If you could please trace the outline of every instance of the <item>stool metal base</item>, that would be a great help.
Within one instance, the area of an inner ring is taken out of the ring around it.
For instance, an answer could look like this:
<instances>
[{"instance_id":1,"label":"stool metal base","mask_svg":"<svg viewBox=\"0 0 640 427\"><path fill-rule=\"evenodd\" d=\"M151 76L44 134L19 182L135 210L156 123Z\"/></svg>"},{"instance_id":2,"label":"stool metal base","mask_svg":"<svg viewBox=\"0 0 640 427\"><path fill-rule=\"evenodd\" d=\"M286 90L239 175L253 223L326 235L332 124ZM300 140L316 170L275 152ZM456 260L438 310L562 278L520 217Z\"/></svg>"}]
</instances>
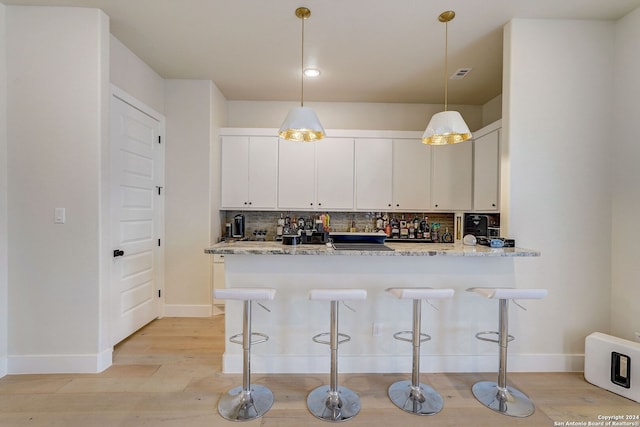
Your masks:
<instances>
[{"instance_id":1,"label":"stool metal base","mask_svg":"<svg viewBox=\"0 0 640 427\"><path fill-rule=\"evenodd\" d=\"M245 391L242 386L235 387L222 395L218 404L218 410L221 416L226 419L232 421L246 421L261 417L271 408L274 402L274 396L270 389L264 386L252 384L249 392Z\"/></svg>"},{"instance_id":2,"label":"stool metal base","mask_svg":"<svg viewBox=\"0 0 640 427\"><path fill-rule=\"evenodd\" d=\"M322 420L334 422L348 421L360 412L361 404L359 396L354 392L346 387L338 386L337 391L332 393L330 386L324 385L315 389L308 395L307 404L309 411L316 417Z\"/></svg>"},{"instance_id":3,"label":"stool metal base","mask_svg":"<svg viewBox=\"0 0 640 427\"><path fill-rule=\"evenodd\" d=\"M533 402L523 393L518 390L508 386L504 389L499 388L497 382L486 381L482 381L473 385L472 391L477 400L489 408L497 412L514 417L529 417L535 410Z\"/></svg>"},{"instance_id":4,"label":"stool metal base","mask_svg":"<svg viewBox=\"0 0 640 427\"><path fill-rule=\"evenodd\" d=\"M404 380L393 383L388 390L388 394L391 401L399 408L407 412L418 415L432 415L436 414L442 410L444 404L443 399L439 393L434 389L426 384L420 383L418 387L414 387L411 381Z\"/></svg>"}]
</instances>

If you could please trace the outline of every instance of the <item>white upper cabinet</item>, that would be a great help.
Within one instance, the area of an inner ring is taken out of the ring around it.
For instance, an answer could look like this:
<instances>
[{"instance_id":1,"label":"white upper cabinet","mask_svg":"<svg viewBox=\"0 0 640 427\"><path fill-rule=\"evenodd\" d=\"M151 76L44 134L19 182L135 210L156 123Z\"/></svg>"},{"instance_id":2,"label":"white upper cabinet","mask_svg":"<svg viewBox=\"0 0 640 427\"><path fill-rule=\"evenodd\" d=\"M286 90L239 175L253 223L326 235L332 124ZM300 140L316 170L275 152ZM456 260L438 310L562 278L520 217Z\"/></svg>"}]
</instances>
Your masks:
<instances>
[{"instance_id":1,"label":"white upper cabinet","mask_svg":"<svg viewBox=\"0 0 640 427\"><path fill-rule=\"evenodd\" d=\"M274 209L276 205L278 161L278 137L272 137L222 136L221 141L221 208L226 209Z\"/></svg>"},{"instance_id":2,"label":"white upper cabinet","mask_svg":"<svg viewBox=\"0 0 640 427\"><path fill-rule=\"evenodd\" d=\"M453 212L471 210L472 192L472 166L473 144L469 142L457 143L459 144L432 147L432 187L431 202L432 210Z\"/></svg>"},{"instance_id":3,"label":"white upper cabinet","mask_svg":"<svg viewBox=\"0 0 640 427\"><path fill-rule=\"evenodd\" d=\"M486 134L474 139L474 204L473 208L477 211L495 211L499 210L500 163L500 138L501 130L498 128Z\"/></svg>"},{"instance_id":4,"label":"white upper cabinet","mask_svg":"<svg viewBox=\"0 0 640 427\"><path fill-rule=\"evenodd\" d=\"M393 150L391 139L375 139L363 138L355 140L355 177L356 185L355 194L357 210L379 210L383 211L392 209Z\"/></svg>"},{"instance_id":5,"label":"white upper cabinet","mask_svg":"<svg viewBox=\"0 0 640 427\"><path fill-rule=\"evenodd\" d=\"M431 147L422 143L421 139L400 139L393 141L393 209L399 211L430 211L431 179Z\"/></svg>"},{"instance_id":6,"label":"white upper cabinet","mask_svg":"<svg viewBox=\"0 0 640 427\"><path fill-rule=\"evenodd\" d=\"M300 209L311 210L315 209L315 143L305 143L279 139L279 146L278 200L278 207L281 209Z\"/></svg>"},{"instance_id":7,"label":"white upper cabinet","mask_svg":"<svg viewBox=\"0 0 640 427\"><path fill-rule=\"evenodd\" d=\"M304 143L280 140L279 159L278 198L278 205L279 209L300 210L353 210L354 170L353 166L354 152L354 142L352 138L325 138L312 143Z\"/></svg>"},{"instance_id":8,"label":"white upper cabinet","mask_svg":"<svg viewBox=\"0 0 640 427\"><path fill-rule=\"evenodd\" d=\"M315 143L316 147L316 183L317 187L316 200L317 208L323 210L352 210L354 206L354 140L350 138L326 138Z\"/></svg>"}]
</instances>

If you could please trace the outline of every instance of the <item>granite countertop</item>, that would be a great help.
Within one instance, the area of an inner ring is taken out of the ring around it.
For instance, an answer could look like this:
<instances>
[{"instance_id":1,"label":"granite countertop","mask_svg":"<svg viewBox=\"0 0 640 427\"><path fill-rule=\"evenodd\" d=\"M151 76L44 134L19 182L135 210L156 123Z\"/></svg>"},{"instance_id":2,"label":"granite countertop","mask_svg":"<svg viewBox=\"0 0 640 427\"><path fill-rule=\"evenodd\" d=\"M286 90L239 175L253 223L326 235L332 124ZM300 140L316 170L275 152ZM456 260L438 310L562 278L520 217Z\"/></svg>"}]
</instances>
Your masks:
<instances>
[{"instance_id":1,"label":"granite countertop","mask_svg":"<svg viewBox=\"0 0 640 427\"><path fill-rule=\"evenodd\" d=\"M204 252L208 254L263 255L335 255L358 256L430 256L475 257L479 256L488 257L530 257L541 256L539 251L520 248L492 248L480 245L472 246L467 246L460 243L408 243L388 242L384 244L394 251L337 250L325 245L319 245L305 244L292 246L284 245L280 242L268 241L235 241L233 242L222 242L205 249Z\"/></svg>"}]
</instances>

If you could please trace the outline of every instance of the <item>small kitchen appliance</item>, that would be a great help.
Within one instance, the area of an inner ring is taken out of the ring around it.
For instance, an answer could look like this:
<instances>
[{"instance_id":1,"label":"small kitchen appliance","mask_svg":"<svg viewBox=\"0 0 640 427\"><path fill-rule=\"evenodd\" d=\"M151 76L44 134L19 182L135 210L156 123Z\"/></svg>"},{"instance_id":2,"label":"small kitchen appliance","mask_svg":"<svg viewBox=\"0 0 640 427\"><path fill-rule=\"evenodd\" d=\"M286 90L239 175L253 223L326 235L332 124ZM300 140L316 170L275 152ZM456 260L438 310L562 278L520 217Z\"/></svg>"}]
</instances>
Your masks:
<instances>
[{"instance_id":1,"label":"small kitchen appliance","mask_svg":"<svg viewBox=\"0 0 640 427\"><path fill-rule=\"evenodd\" d=\"M234 216L232 226L232 237L235 238L244 238L245 236L245 218L243 214L239 214Z\"/></svg>"}]
</instances>

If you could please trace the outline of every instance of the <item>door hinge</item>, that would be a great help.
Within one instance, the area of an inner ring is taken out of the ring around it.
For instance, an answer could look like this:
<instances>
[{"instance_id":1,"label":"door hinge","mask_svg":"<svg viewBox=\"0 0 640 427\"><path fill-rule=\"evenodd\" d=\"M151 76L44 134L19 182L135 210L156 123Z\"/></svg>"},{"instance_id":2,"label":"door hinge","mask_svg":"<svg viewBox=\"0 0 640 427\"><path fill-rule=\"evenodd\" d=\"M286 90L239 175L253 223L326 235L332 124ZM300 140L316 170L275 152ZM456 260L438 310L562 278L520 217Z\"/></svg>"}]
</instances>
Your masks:
<instances>
[{"instance_id":1,"label":"door hinge","mask_svg":"<svg viewBox=\"0 0 640 427\"><path fill-rule=\"evenodd\" d=\"M161 246L161 239L158 239L158 246Z\"/></svg>"},{"instance_id":2,"label":"door hinge","mask_svg":"<svg viewBox=\"0 0 640 427\"><path fill-rule=\"evenodd\" d=\"M161 291L162 290L158 289L158 298L161 298Z\"/></svg>"}]
</instances>

